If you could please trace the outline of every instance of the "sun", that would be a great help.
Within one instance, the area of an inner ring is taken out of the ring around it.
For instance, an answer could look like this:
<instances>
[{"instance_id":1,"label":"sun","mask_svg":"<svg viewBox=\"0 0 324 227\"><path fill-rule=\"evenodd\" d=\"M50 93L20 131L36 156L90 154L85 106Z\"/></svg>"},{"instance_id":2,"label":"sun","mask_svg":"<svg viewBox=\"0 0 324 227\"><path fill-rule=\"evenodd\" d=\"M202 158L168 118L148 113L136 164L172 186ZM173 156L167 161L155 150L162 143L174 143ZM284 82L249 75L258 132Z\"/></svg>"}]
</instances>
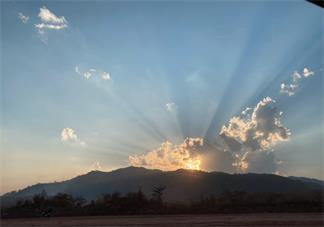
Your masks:
<instances>
[{"instance_id":1,"label":"sun","mask_svg":"<svg viewBox=\"0 0 324 227\"><path fill-rule=\"evenodd\" d=\"M199 159L189 159L185 164L185 168L187 169L194 170L200 170L201 160Z\"/></svg>"}]
</instances>

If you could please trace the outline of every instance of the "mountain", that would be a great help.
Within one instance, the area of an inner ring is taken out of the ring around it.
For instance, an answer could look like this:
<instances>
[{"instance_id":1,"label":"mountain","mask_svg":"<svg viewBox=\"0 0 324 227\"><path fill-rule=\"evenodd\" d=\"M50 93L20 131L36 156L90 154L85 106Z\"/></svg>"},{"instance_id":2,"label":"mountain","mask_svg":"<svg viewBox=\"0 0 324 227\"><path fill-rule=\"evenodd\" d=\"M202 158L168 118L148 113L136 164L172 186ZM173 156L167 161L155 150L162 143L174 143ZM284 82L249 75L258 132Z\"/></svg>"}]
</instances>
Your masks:
<instances>
[{"instance_id":1,"label":"mountain","mask_svg":"<svg viewBox=\"0 0 324 227\"><path fill-rule=\"evenodd\" d=\"M317 184L323 186L324 186L324 181L312 178L300 177L290 176L289 178L294 180L298 180L306 183L312 183Z\"/></svg>"},{"instance_id":2,"label":"mountain","mask_svg":"<svg viewBox=\"0 0 324 227\"><path fill-rule=\"evenodd\" d=\"M293 177L286 177L270 174L255 174L251 173L245 174L229 174L221 172L209 172L181 169L174 171L165 172L160 170L154 170L137 167L128 167L109 172L93 171L86 174L61 182L37 184L18 191L5 194L1 199L3 204L7 204L12 203L20 198L28 198L45 190L48 195L54 195L60 192L84 197L88 200L94 199L104 193L121 192L119 193L135 192L140 188L146 195L150 196L153 188L160 185L166 186L164 197L166 201L170 201L187 202L198 199L203 195L218 195L226 191L267 192L307 192L313 190L323 190L323 185L319 184L312 179Z\"/></svg>"}]
</instances>

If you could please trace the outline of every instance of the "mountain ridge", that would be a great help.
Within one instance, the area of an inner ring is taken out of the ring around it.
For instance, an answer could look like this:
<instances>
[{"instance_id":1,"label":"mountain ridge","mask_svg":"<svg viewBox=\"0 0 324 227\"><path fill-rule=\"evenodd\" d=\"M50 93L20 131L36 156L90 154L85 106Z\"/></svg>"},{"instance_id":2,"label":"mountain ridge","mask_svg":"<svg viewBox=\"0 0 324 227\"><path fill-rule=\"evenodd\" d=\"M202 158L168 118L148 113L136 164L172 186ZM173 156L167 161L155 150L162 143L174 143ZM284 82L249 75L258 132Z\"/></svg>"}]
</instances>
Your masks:
<instances>
[{"instance_id":1,"label":"mountain ridge","mask_svg":"<svg viewBox=\"0 0 324 227\"><path fill-rule=\"evenodd\" d=\"M224 192L229 191L264 192L294 192L298 191L305 192L313 190L323 190L324 183L319 180L315 180L310 178L294 177L286 177L272 174L250 173L235 173L233 174L213 171L209 172L198 170L179 169L174 171L165 171L154 169L148 169L141 167L135 167L131 166L114 170L109 172L99 171L91 171L85 174L77 176L65 181L49 183L41 183L29 186L20 190L7 193L1 196L2 202L15 201L19 199L31 197L44 191L51 196L60 193L68 193L77 196L81 196L88 200L92 200L105 193L111 193L118 192L123 194L136 191L140 188L146 195L150 195L153 188L160 185L166 186L165 199L169 201L178 201L185 202L198 199L203 195L218 195ZM315 182L322 182L321 184Z\"/></svg>"}]
</instances>

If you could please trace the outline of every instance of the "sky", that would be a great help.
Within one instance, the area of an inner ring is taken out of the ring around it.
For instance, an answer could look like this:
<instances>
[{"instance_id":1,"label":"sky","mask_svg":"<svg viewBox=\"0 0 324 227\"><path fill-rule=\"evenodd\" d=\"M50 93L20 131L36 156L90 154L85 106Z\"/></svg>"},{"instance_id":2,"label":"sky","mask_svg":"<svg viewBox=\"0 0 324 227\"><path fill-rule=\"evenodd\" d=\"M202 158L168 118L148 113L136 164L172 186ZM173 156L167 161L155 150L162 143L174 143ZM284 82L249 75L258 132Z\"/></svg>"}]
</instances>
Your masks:
<instances>
[{"instance_id":1,"label":"sky","mask_svg":"<svg viewBox=\"0 0 324 227\"><path fill-rule=\"evenodd\" d=\"M1 193L19 189L40 182L62 181L92 170L108 171L130 165L167 170L182 168L211 171L273 173L285 176L302 176L323 179L323 37L323 10L307 1L135 1L1 1Z\"/></svg>"}]
</instances>

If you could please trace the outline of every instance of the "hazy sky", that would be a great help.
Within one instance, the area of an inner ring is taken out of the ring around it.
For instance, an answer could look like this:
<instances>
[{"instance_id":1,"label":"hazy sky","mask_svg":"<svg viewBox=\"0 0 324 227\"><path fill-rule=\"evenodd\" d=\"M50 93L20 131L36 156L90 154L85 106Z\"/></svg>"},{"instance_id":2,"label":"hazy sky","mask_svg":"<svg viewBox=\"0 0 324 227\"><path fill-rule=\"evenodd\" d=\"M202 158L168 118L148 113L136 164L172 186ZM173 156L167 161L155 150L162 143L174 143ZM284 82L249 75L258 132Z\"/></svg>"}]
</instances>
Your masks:
<instances>
[{"instance_id":1,"label":"hazy sky","mask_svg":"<svg viewBox=\"0 0 324 227\"><path fill-rule=\"evenodd\" d=\"M61 181L96 168L105 171L133 164L156 167L164 164L166 160L150 163L146 162L162 157L161 152L165 152L167 141L173 144L172 150L192 148L192 144L182 146L186 137L194 137L197 141L204 140L204 146L208 145L208 152L231 150L226 142L216 142L221 132L249 150L230 153L241 161L254 151L246 141L241 131L255 126L253 116L239 115L247 106L256 112L258 107L276 105L276 113L270 109L273 123L255 131L261 147L253 148L276 157L276 168L261 169L263 161L256 168L258 172L276 172L280 174L313 177L323 179L323 71L323 9L305 1L189 2L151 2L75 1L65 2L43 1L1 1L1 153L2 193L39 182ZM218 156L204 163L202 158L201 169L227 171L221 166L222 158ZM242 123L239 128L230 126L230 118ZM268 117L266 113L259 122Z\"/></svg>"}]
</instances>

